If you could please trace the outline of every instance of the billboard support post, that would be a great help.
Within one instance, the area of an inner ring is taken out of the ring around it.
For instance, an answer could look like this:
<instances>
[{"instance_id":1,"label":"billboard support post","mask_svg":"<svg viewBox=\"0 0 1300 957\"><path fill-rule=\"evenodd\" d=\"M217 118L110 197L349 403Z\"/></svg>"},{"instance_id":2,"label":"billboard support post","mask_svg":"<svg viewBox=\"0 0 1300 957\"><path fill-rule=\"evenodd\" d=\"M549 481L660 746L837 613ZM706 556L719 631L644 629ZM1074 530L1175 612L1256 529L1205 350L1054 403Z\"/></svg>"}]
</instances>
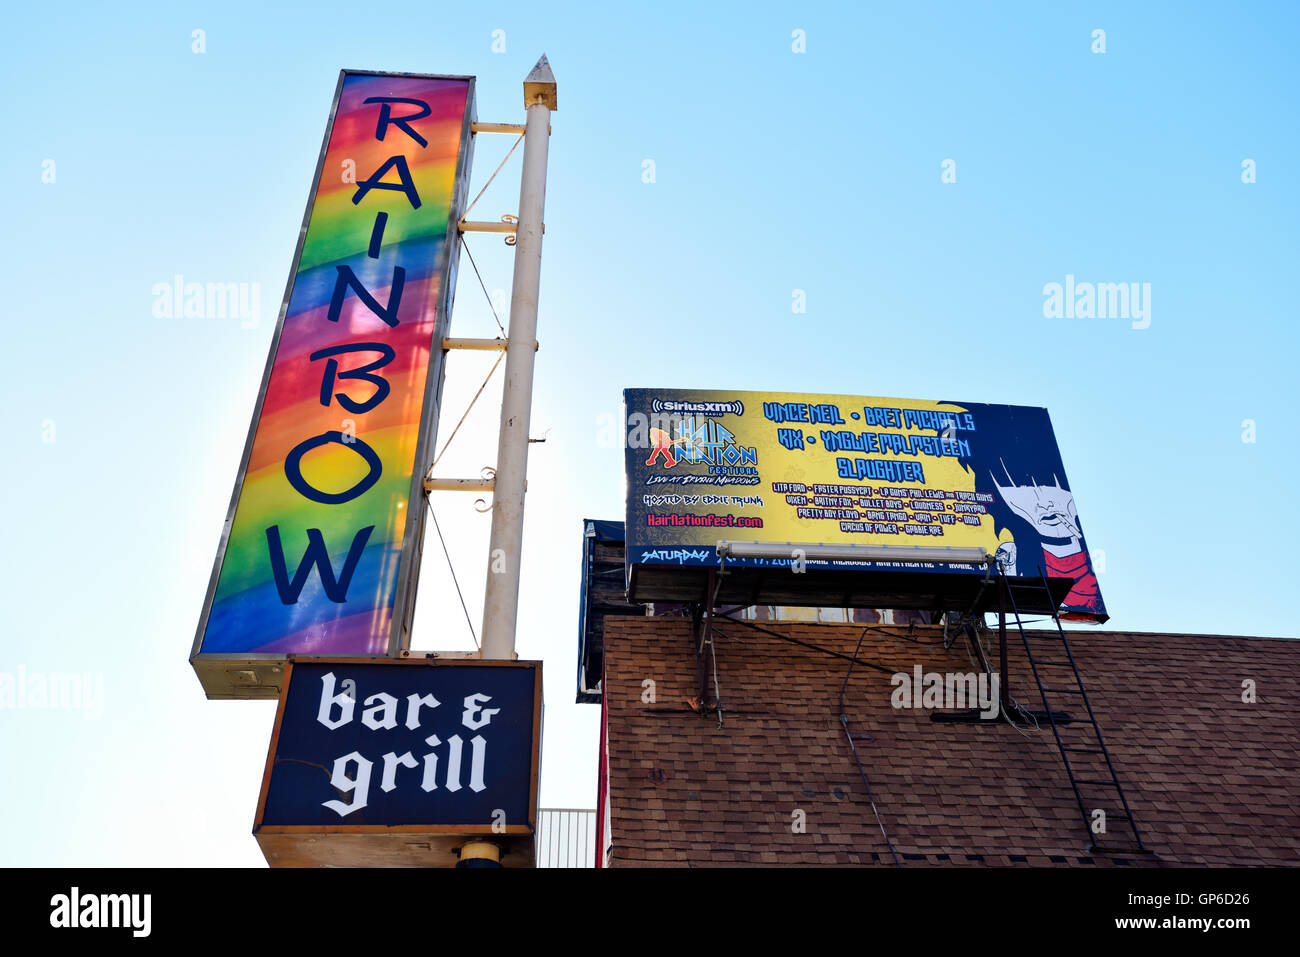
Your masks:
<instances>
[{"instance_id":1,"label":"billboard support post","mask_svg":"<svg viewBox=\"0 0 1300 957\"><path fill-rule=\"evenodd\" d=\"M514 655L522 543L524 499L532 396L550 123L550 114L557 106L555 80L544 54L524 82L525 104L527 112L508 335L493 506L482 634L483 659L511 659Z\"/></svg>"},{"instance_id":2,"label":"billboard support post","mask_svg":"<svg viewBox=\"0 0 1300 957\"><path fill-rule=\"evenodd\" d=\"M1006 576L998 572L998 608L999 662L1000 705L1005 715L1011 713L1008 674L1007 641L1006 616L1007 608L1008 587Z\"/></svg>"}]
</instances>

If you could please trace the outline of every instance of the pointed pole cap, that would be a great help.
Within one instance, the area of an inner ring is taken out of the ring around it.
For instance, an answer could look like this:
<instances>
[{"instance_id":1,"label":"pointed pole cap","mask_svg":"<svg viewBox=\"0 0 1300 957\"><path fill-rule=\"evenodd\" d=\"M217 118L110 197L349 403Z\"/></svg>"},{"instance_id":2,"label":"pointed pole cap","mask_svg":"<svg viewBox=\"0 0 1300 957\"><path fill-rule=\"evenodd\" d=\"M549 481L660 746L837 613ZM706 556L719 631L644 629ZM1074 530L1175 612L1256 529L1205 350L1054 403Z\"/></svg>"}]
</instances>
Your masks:
<instances>
[{"instance_id":1,"label":"pointed pole cap","mask_svg":"<svg viewBox=\"0 0 1300 957\"><path fill-rule=\"evenodd\" d=\"M543 54L524 81L524 96L526 109L540 102L551 111L557 111L557 89L555 79L546 56Z\"/></svg>"}]
</instances>

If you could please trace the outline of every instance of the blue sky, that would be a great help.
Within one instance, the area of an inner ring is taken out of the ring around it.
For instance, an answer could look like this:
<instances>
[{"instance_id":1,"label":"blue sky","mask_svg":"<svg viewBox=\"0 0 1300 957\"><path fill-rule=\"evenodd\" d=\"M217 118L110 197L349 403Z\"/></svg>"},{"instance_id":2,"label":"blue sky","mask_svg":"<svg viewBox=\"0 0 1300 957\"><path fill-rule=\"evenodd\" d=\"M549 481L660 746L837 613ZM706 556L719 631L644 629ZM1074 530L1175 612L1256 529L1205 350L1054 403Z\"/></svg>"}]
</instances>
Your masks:
<instances>
[{"instance_id":1,"label":"blue sky","mask_svg":"<svg viewBox=\"0 0 1300 957\"><path fill-rule=\"evenodd\" d=\"M1101 583L1114 628L1292 636L1295 443L1286 431L1296 401L1297 99L1295 5L1003 4L982 12L965 5L661 4L642 6L384 4L382 14L325 1L306 6L231 3L23 8L10 14L4 37L3 261L7 279L3 585L0 673L90 673L103 695L89 710L0 709L0 747L12 785L0 796L1 864L262 864L250 827L274 709L270 702L206 702L187 661L339 68L477 74L480 119L519 122L522 78L544 50L560 84L551 147L534 424L525 546L519 652L547 663L544 806L594 806L597 708L572 703L581 518L622 516L622 459L608 427L628 386L805 391L1047 406L1090 544L1107 555ZM187 281L259 284L259 321L157 319L151 290L180 273ZM1150 283L1150 320L1044 318L1043 287L1076 281ZM435 539L426 555L415 634L418 649L470 648L471 639ZM477 630L489 526L466 499L445 495L435 501ZM494 458L498 379L443 460L446 475L474 475ZM456 355L449 371L444 437L479 385L492 357ZM452 328L460 335L493 335L491 314L469 271L463 274ZM469 242L489 287L509 289L511 254L495 236ZM516 210L518 162L500 176L474 212L486 219ZM473 189L485 182L511 140L479 137ZM807 313L791 312L794 289L806 292ZM206 53L192 53L193 30L205 30ZM1242 183L1244 160L1255 161L1256 183ZM944 160L955 162L956 183L941 182ZM493 30L505 30L505 53L493 53Z\"/></svg>"}]
</instances>

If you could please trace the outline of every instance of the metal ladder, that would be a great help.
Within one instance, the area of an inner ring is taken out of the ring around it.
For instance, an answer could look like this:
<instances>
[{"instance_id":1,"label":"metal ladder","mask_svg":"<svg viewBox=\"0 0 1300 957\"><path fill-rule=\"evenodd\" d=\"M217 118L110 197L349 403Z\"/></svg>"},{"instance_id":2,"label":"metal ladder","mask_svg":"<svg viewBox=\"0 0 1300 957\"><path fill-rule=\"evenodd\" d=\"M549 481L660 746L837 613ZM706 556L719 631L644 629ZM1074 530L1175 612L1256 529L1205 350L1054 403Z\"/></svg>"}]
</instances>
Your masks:
<instances>
[{"instance_id":1,"label":"metal ladder","mask_svg":"<svg viewBox=\"0 0 1300 957\"><path fill-rule=\"evenodd\" d=\"M1144 845L1091 705L1054 601L1045 572L1040 565L1038 582L1020 580L1014 583L999 572L1014 615L1043 704L1043 714L1049 722L1074 793L1092 853L1151 853ZM1046 593L1060 644L1047 636L1035 636L1034 641L1051 647L1058 652L1050 659L1035 656L1029 633L1025 630L1015 596L1017 591L1022 595ZM1048 696L1068 696L1081 702L1086 711L1087 719L1073 717L1053 706ZM1122 821L1132 833L1133 845L1107 844L1100 839L1112 835L1110 823ZM1106 829L1100 833L1094 831L1091 811L1103 810ZM1092 731L1083 741L1071 740L1075 728ZM1113 808L1116 795L1124 813L1111 813L1106 806ZM1085 788L1090 796L1105 795L1103 800L1085 800ZM1097 759L1104 758L1104 767Z\"/></svg>"}]
</instances>

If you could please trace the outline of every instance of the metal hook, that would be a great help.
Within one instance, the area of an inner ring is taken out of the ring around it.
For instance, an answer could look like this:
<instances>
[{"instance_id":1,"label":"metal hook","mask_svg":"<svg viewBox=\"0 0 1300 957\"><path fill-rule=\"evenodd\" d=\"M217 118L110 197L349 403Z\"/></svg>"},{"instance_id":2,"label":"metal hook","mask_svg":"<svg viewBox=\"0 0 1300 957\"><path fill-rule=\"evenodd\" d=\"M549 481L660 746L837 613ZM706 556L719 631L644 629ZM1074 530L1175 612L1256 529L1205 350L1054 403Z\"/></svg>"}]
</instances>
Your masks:
<instances>
[{"instance_id":1,"label":"metal hook","mask_svg":"<svg viewBox=\"0 0 1300 957\"><path fill-rule=\"evenodd\" d=\"M490 512L493 508L495 504L488 504L485 499L480 498L475 501L474 506L476 511L480 513L485 513ZM483 479L488 480L495 479L496 473L495 467L485 466L480 469L480 474Z\"/></svg>"}]
</instances>

